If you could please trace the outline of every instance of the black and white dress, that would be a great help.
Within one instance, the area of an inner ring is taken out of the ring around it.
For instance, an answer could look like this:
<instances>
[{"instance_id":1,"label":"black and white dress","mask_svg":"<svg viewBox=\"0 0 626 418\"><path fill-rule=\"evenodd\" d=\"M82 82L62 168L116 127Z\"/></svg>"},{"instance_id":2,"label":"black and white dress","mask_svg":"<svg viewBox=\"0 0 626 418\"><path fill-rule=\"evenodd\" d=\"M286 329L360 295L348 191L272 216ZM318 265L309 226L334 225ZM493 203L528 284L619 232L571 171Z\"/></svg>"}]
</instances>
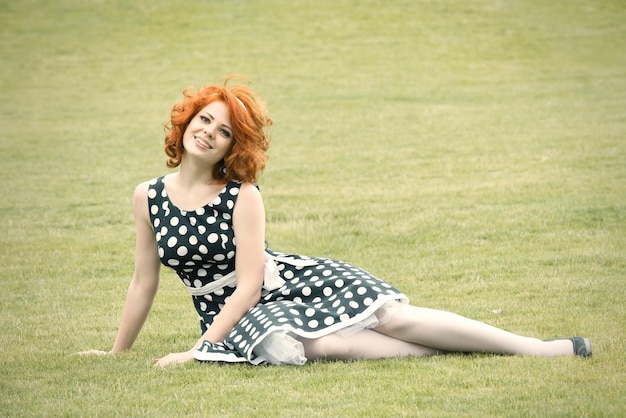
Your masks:
<instances>
[{"instance_id":1,"label":"black and white dress","mask_svg":"<svg viewBox=\"0 0 626 418\"><path fill-rule=\"evenodd\" d=\"M237 324L222 343L213 343L206 341L195 351L194 358L203 361L245 362L255 364L305 364L304 348L296 337L316 338L336 332L345 335L376 326L387 320L399 302L408 303L407 297L394 287L363 270L346 263L325 258L314 258L280 253L266 249L265 278L261 299ZM194 211L180 210L169 200L162 177L150 181L148 200L151 221L158 245L158 254L162 263L176 272L188 289L200 318L201 333L205 332L235 289L235 262L236 246L232 222L232 217L240 187L239 183L233 182L226 184L218 196L206 205Z\"/></svg>"}]
</instances>

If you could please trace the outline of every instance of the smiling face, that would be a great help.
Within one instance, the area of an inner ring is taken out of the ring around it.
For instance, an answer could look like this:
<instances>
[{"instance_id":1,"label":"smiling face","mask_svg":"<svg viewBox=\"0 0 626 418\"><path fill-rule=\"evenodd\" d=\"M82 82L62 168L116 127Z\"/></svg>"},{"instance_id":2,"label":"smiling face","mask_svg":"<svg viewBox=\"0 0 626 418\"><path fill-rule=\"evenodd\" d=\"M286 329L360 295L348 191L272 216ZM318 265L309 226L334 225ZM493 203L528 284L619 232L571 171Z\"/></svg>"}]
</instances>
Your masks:
<instances>
[{"instance_id":1,"label":"smiling face","mask_svg":"<svg viewBox=\"0 0 626 418\"><path fill-rule=\"evenodd\" d=\"M199 111L192 119L189 123L183 135L183 146L187 155L203 159L208 164L213 165L219 163L228 154L234 142L233 131L229 112L225 103L221 101L215 101L210 103Z\"/></svg>"}]
</instances>

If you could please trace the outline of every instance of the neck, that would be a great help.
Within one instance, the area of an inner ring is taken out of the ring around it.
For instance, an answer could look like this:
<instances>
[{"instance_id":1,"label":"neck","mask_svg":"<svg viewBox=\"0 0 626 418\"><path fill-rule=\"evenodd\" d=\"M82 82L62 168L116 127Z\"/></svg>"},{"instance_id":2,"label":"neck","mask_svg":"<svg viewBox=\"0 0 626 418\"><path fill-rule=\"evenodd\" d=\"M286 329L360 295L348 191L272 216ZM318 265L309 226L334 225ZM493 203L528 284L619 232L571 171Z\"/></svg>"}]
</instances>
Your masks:
<instances>
[{"instance_id":1,"label":"neck","mask_svg":"<svg viewBox=\"0 0 626 418\"><path fill-rule=\"evenodd\" d=\"M181 185L192 186L202 184L204 185L219 184L225 183L220 179L215 179L213 176L213 166L204 166L202 167L196 164L191 163L183 158L177 174L178 180Z\"/></svg>"}]
</instances>

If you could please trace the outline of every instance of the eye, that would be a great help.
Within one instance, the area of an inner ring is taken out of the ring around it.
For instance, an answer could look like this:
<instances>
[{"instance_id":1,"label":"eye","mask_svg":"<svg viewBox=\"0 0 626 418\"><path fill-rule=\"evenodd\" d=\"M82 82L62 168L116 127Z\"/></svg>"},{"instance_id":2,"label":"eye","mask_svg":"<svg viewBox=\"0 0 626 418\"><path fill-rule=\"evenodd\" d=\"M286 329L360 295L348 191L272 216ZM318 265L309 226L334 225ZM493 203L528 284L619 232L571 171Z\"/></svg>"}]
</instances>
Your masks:
<instances>
[{"instance_id":1,"label":"eye","mask_svg":"<svg viewBox=\"0 0 626 418\"><path fill-rule=\"evenodd\" d=\"M220 133L226 138L231 138L232 136L231 132L228 130L224 129L220 129Z\"/></svg>"},{"instance_id":2,"label":"eye","mask_svg":"<svg viewBox=\"0 0 626 418\"><path fill-rule=\"evenodd\" d=\"M200 115L200 120L206 123L210 123L210 119L206 116L202 115Z\"/></svg>"}]
</instances>

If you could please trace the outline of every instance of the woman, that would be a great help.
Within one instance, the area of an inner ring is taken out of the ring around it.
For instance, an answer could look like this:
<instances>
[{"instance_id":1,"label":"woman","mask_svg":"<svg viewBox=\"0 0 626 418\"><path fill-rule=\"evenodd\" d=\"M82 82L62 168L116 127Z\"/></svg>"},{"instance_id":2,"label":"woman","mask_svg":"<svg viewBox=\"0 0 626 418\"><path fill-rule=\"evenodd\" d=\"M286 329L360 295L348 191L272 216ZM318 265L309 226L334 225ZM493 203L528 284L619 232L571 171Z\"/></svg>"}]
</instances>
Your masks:
<instances>
[{"instance_id":1,"label":"woman","mask_svg":"<svg viewBox=\"0 0 626 418\"><path fill-rule=\"evenodd\" d=\"M173 106L165 142L168 167L179 167L177 172L140 184L134 192L133 204L136 227L135 271L128 291L120 327L111 354L130 349L143 326L157 291L161 263L175 270L190 292L200 319L202 335L188 351L170 354L156 361L159 367L193 360L282 364L303 364L307 361L331 359L343 360L435 355L450 352L477 352L545 356L572 355L591 356L591 346L587 338L575 337L546 341L520 336L452 313L408 305L407 297L394 287L358 268L339 261L278 253L265 248L265 214L262 198L255 184L259 172L265 167L269 144L266 130L271 124L262 102L245 86L227 87L228 79L224 86L208 86L195 92L185 91L183 100ZM82 354L107 354L102 351L92 350Z\"/></svg>"}]
</instances>

